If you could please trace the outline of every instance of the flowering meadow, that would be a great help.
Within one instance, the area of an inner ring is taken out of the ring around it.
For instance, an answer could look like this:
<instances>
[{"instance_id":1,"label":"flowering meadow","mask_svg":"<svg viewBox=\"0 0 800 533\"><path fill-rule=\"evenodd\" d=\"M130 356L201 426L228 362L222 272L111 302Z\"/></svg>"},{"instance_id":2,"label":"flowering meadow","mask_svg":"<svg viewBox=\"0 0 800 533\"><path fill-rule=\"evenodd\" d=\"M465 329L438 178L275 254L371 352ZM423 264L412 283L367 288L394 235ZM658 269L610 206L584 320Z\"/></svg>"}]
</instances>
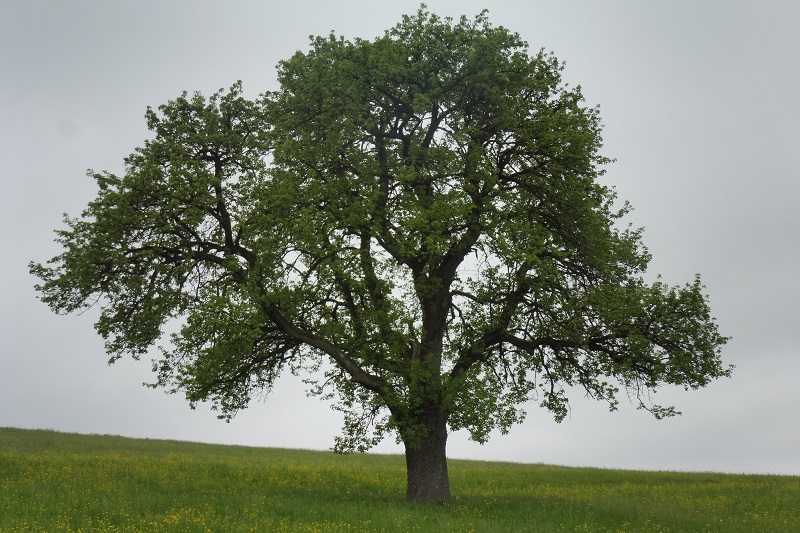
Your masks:
<instances>
[{"instance_id":1,"label":"flowering meadow","mask_svg":"<svg viewBox=\"0 0 800 533\"><path fill-rule=\"evenodd\" d=\"M0 532L249 532L408 531L463 532L528 531L655 532L800 531L800 477L703 473L643 472L452 460L450 466L454 504L442 506L405 503L405 466L402 456L362 455L338 455L328 452L253 448L0 428Z\"/></svg>"}]
</instances>

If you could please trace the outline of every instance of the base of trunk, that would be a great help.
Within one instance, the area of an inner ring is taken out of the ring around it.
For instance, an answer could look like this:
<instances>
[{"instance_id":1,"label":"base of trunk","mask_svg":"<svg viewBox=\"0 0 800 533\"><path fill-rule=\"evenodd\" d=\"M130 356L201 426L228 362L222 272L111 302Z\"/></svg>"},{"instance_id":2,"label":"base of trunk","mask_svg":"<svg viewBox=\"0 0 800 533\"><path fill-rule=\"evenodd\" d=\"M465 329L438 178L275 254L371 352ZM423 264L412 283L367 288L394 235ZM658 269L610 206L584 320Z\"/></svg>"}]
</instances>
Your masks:
<instances>
[{"instance_id":1,"label":"base of trunk","mask_svg":"<svg viewBox=\"0 0 800 533\"><path fill-rule=\"evenodd\" d=\"M446 453L447 432L446 417L439 415L430 424L426 424L428 430L426 435L410 443L405 443L405 452L407 471L407 500L414 502L440 502L447 503L452 501L449 482Z\"/></svg>"}]
</instances>

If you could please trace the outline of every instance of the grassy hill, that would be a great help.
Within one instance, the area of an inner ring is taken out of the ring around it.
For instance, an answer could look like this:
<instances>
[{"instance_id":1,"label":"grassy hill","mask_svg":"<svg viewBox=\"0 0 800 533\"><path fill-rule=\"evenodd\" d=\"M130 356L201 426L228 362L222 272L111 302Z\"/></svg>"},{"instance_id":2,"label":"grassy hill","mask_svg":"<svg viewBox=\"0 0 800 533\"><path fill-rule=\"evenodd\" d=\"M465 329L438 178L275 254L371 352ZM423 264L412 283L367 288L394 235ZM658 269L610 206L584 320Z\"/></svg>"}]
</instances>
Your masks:
<instances>
[{"instance_id":1,"label":"grassy hill","mask_svg":"<svg viewBox=\"0 0 800 533\"><path fill-rule=\"evenodd\" d=\"M648 472L609 470L451 460L450 467L454 504L447 506L409 504L404 501L405 470L403 457L374 455L337 455L325 452L240 447L0 428L0 532L135 531L276 531L299 532L355 531L425 531L446 532L549 531L633 532L800 531L800 477L703 473Z\"/></svg>"}]
</instances>

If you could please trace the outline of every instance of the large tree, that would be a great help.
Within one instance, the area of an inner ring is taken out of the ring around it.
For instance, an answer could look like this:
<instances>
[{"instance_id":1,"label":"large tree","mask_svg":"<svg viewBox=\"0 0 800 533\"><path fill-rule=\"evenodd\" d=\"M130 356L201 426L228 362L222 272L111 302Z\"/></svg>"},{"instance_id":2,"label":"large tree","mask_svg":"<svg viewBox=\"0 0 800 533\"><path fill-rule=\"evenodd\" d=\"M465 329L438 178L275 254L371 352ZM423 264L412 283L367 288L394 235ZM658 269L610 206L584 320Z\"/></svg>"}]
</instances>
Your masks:
<instances>
[{"instance_id":1,"label":"large tree","mask_svg":"<svg viewBox=\"0 0 800 533\"><path fill-rule=\"evenodd\" d=\"M161 341L166 328L176 330L153 364L158 385L183 391L191 403L209 401L226 417L247 406L252 396L267 392L284 368L318 378L310 392L337 399L344 416L343 434L335 440L338 451L365 450L391 432L405 445L409 500L450 500L445 448L449 430L465 429L479 442L523 419L519 405L533 398L561 421L569 409L566 391L577 387L614 408L621 388L660 418L676 411L650 404L648 397L661 383L697 388L731 372L719 360L725 338L719 334L698 278L678 288L642 280L649 257L636 230L620 227L628 205L616 208L614 191L597 182L608 160L601 155L601 125L596 108L585 108L579 88L568 88L561 80L562 65L551 54L531 54L518 35L489 23L484 13L474 19L444 20L422 9L373 41L322 36L279 66L280 90L249 101L237 85L208 97L186 94L145 114L153 137L126 159L124 175L90 172L99 187L97 198L57 235L65 251L45 265L31 264L43 299L54 311L67 313L99 305L98 329L113 360L127 353L138 359Z\"/></svg>"}]
</instances>

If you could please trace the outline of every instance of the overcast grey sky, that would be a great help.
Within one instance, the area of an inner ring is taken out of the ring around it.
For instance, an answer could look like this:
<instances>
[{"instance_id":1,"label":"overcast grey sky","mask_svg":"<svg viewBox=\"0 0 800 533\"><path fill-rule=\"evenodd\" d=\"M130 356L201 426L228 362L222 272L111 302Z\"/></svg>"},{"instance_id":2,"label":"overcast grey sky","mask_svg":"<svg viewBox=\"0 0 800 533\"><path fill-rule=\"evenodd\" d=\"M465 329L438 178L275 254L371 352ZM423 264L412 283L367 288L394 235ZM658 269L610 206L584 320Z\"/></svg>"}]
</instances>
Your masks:
<instances>
[{"instance_id":1,"label":"overcast grey sky","mask_svg":"<svg viewBox=\"0 0 800 533\"><path fill-rule=\"evenodd\" d=\"M800 146L800 31L800 3L791 0L725 1L427 1L430 10L444 16L474 15L489 7L491 22L518 31L534 50L545 48L566 62L565 79L572 85L581 85L589 105L599 104L605 127L605 154L618 159L603 179L636 207L629 221L645 228L644 241L654 257L650 270L671 284L682 284L701 272L722 332L733 337L723 354L726 362L737 365L733 377L698 391L662 390L658 403L675 404L685 415L660 422L624 401L616 414L574 393L571 414L561 425L532 403L526 423L480 447L457 432L449 440L449 456L606 467L800 474L800 358L798 354L798 262L800 254L797 157ZM0 160L4 165L0 220L4 233L0 266L0 426L253 445L328 449L340 426L339 415L317 399L305 397L303 384L291 375L281 379L272 395L226 424L205 407L192 412L183 398L140 386L151 379L149 362L124 360L107 367L101 339L93 332L94 315L58 317L37 300L26 263L49 259L60 251L52 242L63 212L76 216L94 196L94 182L85 176L86 168L121 172L123 158L148 137L143 112L178 96L184 90L208 93L241 79L249 97L276 88L274 64L308 45L308 36L335 32L348 37L373 38L419 7L417 1L139 1L134 2L2 0L0 10ZM400 452L391 441L376 450Z\"/></svg>"}]
</instances>

